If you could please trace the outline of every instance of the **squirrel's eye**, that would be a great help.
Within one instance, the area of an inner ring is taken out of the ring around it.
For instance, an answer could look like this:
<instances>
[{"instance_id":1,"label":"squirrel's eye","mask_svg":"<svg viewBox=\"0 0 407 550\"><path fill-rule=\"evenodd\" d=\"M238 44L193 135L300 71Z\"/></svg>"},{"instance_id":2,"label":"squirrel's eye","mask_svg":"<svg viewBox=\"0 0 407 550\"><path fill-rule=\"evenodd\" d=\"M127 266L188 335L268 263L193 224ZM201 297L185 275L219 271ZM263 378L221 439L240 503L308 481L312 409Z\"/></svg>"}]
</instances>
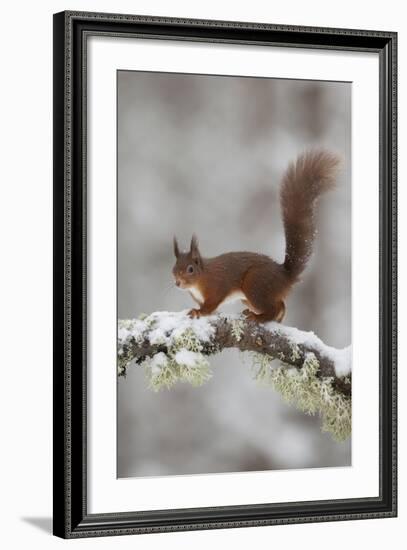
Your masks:
<instances>
[{"instance_id":1,"label":"squirrel's eye","mask_svg":"<svg viewBox=\"0 0 407 550\"><path fill-rule=\"evenodd\" d=\"M187 273L193 273L194 271L194 267L191 265L190 264L187 268Z\"/></svg>"}]
</instances>

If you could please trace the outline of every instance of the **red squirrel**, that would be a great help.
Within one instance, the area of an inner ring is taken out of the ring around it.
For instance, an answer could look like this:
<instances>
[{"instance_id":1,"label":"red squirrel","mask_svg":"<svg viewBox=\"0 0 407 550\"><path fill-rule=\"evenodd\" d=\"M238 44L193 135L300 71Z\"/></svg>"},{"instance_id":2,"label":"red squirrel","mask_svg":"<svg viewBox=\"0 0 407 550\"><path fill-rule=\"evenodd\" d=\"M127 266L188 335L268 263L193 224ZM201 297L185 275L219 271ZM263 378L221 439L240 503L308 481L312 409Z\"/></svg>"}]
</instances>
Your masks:
<instances>
[{"instance_id":1,"label":"red squirrel","mask_svg":"<svg viewBox=\"0 0 407 550\"><path fill-rule=\"evenodd\" d=\"M285 259L281 265L267 255L251 252L231 252L207 259L201 255L196 236L192 236L189 252L181 252L175 236L173 242L176 261L172 271L177 286L188 291L200 307L189 310L189 316L193 318L212 314L224 302L240 299L247 308L242 312L248 319L259 322L282 321L286 311L285 300L293 285L298 281L310 258L314 239L316 234L314 216L317 199L325 192L333 188L340 159L332 153L322 150L305 152L288 166L281 183L280 196L286 243Z\"/></svg>"}]
</instances>

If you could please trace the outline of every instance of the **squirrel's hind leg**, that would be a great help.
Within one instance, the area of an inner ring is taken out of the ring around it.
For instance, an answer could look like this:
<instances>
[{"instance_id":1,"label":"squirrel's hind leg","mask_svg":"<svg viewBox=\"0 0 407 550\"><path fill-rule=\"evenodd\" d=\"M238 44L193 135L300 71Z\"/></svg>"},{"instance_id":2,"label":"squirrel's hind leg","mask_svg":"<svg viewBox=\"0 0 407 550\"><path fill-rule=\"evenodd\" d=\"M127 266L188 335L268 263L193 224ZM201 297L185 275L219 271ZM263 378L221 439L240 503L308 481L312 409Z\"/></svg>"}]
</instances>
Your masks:
<instances>
[{"instance_id":1,"label":"squirrel's hind leg","mask_svg":"<svg viewBox=\"0 0 407 550\"><path fill-rule=\"evenodd\" d=\"M249 319L258 322L267 322L272 321L281 322L284 317L286 309L285 304L282 298L284 294L284 282L276 271L274 278L270 276L270 270L268 266L262 268L255 268L248 271L243 281L242 290L246 297L246 302L250 310L244 310L244 315Z\"/></svg>"},{"instance_id":2,"label":"squirrel's hind leg","mask_svg":"<svg viewBox=\"0 0 407 550\"><path fill-rule=\"evenodd\" d=\"M276 304L267 308L267 311L258 314L254 312L246 309L243 313L247 319L261 323L273 321L281 323L285 315L286 309L285 302L281 301Z\"/></svg>"}]
</instances>

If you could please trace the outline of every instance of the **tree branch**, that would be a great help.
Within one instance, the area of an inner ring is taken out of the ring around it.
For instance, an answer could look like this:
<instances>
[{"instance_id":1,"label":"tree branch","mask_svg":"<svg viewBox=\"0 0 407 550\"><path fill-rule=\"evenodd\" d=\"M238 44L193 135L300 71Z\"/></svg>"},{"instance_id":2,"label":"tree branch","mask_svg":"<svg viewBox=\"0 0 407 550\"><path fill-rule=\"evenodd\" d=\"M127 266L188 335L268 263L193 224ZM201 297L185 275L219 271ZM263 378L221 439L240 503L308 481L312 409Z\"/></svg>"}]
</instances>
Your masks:
<instances>
[{"instance_id":1,"label":"tree branch","mask_svg":"<svg viewBox=\"0 0 407 550\"><path fill-rule=\"evenodd\" d=\"M150 387L156 391L164 387L169 388L178 382L187 382L194 385L202 385L212 376L208 357L229 348L251 353L256 380L271 385L285 399L307 414L319 414L322 419L322 430L330 432L336 440L345 440L351 433L351 347L340 350L328 346L311 332L305 332L273 322L264 324L258 324L236 315L219 314L198 319L190 319L186 311L178 313L158 312L136 319L119 321L118 340L118 374L124 377L130 364L143 365Z\"/></svg>"},{"instance_id":2,"label":"tree branch","mask_svg":"<svg viewBox=\"0 0 407 550\"><path fill-rule=\"evenodd\" d=\"M167 355L178 339L187 331L199 341L199 352L206 357L228 348L235 348L241 351L255 352L279 360L287 366L301 369L307 356L313 353L319 365L318 376L322 378L331 378L336 389L348 397L351 392L351 379L350 348L339 350L326 345L312 333L275 323L258 324L235 315L214 315L197 319L190 319L185 312L178 313L158 312L142 319L119 321L119 340L118 344L119 360L122 356L120 375L125 373L128 364L133 361L139 364L159 353Z\"/></svg>"}]
</instances>

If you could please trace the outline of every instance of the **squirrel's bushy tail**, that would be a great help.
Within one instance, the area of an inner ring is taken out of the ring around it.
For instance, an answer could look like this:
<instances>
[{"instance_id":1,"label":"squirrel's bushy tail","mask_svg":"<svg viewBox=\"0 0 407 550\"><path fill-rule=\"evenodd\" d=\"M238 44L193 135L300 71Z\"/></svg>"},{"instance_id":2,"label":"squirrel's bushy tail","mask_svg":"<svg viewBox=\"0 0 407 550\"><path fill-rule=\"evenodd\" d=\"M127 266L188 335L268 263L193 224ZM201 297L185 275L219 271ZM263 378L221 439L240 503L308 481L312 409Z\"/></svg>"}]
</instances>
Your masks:
<instances>
[{"instance_id":1,"label":"squirrel's bushy tail","mask_svg":"<svg viewBox=\"0 0 407 550\"><path fill-rule=\"evenodd\" d=\"M335 154L322 150L317 150L304 153L296 161L290 164L283 178L281 189L281 202L286 241L286 252L283 266L293 279L297 279L304 269L311 255L315 235L314 212L317 200L323 193L333 188L335 184L335 177L341 160Z\"/></svg>"}]
</instances>

